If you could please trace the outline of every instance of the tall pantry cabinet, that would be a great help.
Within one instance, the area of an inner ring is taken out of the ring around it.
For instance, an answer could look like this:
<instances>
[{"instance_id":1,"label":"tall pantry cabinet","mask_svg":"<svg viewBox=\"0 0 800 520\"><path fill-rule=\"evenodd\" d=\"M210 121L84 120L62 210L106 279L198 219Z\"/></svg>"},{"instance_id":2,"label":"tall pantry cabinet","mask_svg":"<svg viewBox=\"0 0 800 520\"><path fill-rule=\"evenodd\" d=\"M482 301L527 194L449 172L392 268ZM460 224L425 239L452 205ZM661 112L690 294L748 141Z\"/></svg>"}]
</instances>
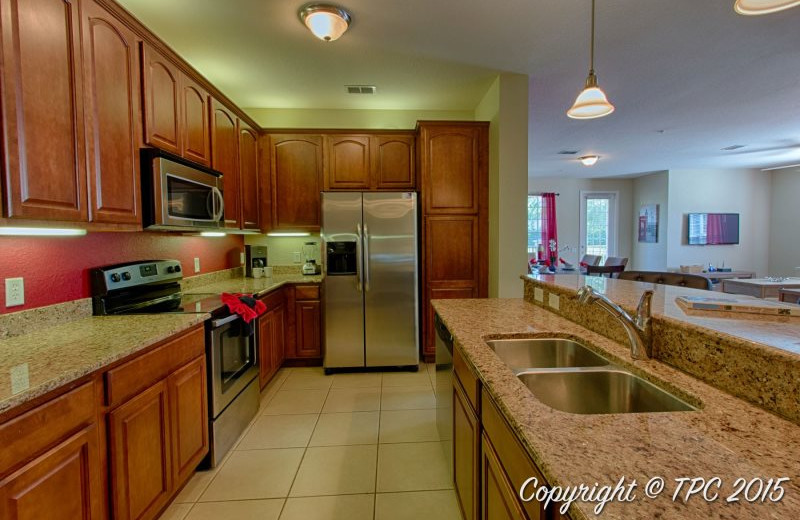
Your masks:
<instances>
[{"instance_id":1,"label":"tall pantry cabinet","mask_svg":"<svg viewBox=\"0 0 800 520\"><path fill-rule=\"evenodd\" d=\"M488 122L419 121L417 127L421 181L420 186L422 205L422 307L423 341L422 354L426 361L431 362L435 354L435 332L433 324L434 311L430 303L430 299L471 298L488 297Z\"/></svg>"}]
</instances>

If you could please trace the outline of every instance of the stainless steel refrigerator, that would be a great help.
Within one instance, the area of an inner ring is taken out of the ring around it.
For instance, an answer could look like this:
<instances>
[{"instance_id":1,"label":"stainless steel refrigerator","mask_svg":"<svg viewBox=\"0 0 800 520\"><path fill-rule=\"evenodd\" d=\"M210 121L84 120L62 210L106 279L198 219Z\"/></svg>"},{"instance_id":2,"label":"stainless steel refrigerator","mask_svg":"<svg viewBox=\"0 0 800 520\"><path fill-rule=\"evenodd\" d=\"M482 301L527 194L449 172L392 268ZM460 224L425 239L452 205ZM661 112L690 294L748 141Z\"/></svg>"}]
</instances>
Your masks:
<instances>
[{"instance_id":1,"label":"stainless steel refrigerator","mask_svg":"<svg viewBox=\"0 0 800 520\"><path fill-rule=\"evenodd\" d=\"M324 365L326 372L344 368L400 366L417 367L419 362L418 331L418 281L417 196L410 192L338 192L322 194L322 233L326 254L326 276L323 283L325 346Z\"/></svg>"}]
</instances>

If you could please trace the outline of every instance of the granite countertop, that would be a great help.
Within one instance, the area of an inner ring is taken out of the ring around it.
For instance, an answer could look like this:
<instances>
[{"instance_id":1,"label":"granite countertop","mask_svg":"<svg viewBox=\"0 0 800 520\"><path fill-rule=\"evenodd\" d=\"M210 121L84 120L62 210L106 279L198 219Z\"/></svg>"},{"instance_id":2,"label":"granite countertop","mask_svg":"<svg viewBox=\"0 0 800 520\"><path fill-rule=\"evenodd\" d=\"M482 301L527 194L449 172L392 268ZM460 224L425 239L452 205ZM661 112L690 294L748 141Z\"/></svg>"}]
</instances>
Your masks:
<instances>
[{"instance_id":1,"label":"granite countertop","mask_svg":"<svg viewBox=\"0 0 800 520\"><path fill-rule=\"evenodd\" d=\"M707 291L682 287L597 277L590 277L576 275L527 275L522 277L552 286L575 292L584 285L589 284L615 302L629 310L635 309L643 290L652 288L655 292L652 301L652 312L654 316L709 330L748 341L754 346L759 347L765 346L800 354L800 318L777 317L766 320L763 316L751 316L743 314L700 312L690 314L682 309L674 300L679 296L694 296L735 299L740 300L747 299L760 300L749 296Z\"/></svg>"},{"instance_id":2,"label":"granite countertop","mask_svg":"<svg viewBox=\"0 0 800 520\"><path fill-rule=\"evenodd\" d=\"M469 300L436 300L432 303L484 385L551 486L614 485L624 476L629 484L635 478L639 484L636 501L608 503L599 518L610 519L660 518L665 519L772 519L800 517L800 427L712 387L659 361L632 361L628 348L535 305L516 299L473 299ZM686 412L592 415L580 415L561 412L544 405L514 375L484 342L484 336L508 334L557 336L578 338L620 366L657 383L699 407L698 411ZM763 504L726 503L725 498L732 493L735 480L740 479L789 477L785 495L780 502ZM670 498L678 485L673 479L684 477L720 477L723 483L719 500L710 503L695 495L686 503ZM668 483L662 495L652 499L644 497L643 486L653 477L664 477ZM596 504L575 502L568 512L574 520L598 517L593 511ZM668 306L666 295L662 300L662 313ZM570 283L560 275L557 282Z\"/></svg>"},{"instance_id":3,"label":"granite countertop","mask_svg":"<svg viewBox=\"0 0 800 520\"><path fill-rule=\"evenodd\" d=\"M196 286L184 291L185 294L203 294L240 293L253 294L258 297L262 296L271 291L288 284L319 283L324 279L324 275L303 275L300 273L293 273L291 274L275 274L271 277L258 279L243 277L237 277L219 281L209 284Z\"/></svg>"},{"instance_id":4,"label":"granite countertop","mask_svg":"<svg viewBox=\"0 0 800 520\"><path fill-rule=\"evenodd\" d=\"M210 318L209 314L160 314L156 315L93 316L49 327L34 332L0 340L0 413L38 397L190 328Z\"/></svg>"}]
</instances>

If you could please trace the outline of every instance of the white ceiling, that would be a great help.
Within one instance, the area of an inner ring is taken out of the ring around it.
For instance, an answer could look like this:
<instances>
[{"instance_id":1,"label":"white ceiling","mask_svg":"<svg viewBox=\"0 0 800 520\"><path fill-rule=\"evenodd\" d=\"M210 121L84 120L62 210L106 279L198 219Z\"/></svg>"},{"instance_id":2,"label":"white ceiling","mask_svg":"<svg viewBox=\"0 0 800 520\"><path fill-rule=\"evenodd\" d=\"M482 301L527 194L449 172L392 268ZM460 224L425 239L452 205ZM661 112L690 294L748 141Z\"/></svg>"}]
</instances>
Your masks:
<instances>
[{"instance_id":1,"label":"white ceiling","mask_svg":"<svg viewBox=\"0 0 800 520\"><path fill-rule=\"evenodd\" d=\"M531 77L530 101L529 169L532 176L612 176L681 168L757 168L800 163L800 8L760 17L744 17L733 13L733 0L598 0L596 69L600 83L618 109L611 116L593 121L572 121L564 113L579 91L588 71L590 0L340 0L353 16L352 28L337 42L325 43L313 38L296 17L303 0L118 0L239 105L250 108L473 110L499 70L527 74ZM557 152L570 149L602 156L600 162L590 169ZM346 95L343 84L377 84L377 96ZM719 149L738 143L746 146L733 152Z\"/></svg>"}]
</instances>

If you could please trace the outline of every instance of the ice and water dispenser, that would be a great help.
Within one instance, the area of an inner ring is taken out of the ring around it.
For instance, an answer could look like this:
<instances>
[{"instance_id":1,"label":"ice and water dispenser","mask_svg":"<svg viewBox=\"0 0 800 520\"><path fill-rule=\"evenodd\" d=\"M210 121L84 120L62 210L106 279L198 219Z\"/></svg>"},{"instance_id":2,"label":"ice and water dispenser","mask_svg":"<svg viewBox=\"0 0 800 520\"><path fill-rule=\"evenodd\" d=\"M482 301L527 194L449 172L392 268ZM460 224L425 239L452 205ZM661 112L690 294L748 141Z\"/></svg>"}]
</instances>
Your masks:
<instances>
[{"instance_id":1,"label":"ice and water dispenser","mask_svg":"<svg viewBox=\"0 0 800 520\"><path fill-rule=\"evenodd\" d=\"M327 273L329 276L336 275L353 275L357 274L357 253L356 242L327 242L326 247Z\"/></svg>"}]
</instances>

